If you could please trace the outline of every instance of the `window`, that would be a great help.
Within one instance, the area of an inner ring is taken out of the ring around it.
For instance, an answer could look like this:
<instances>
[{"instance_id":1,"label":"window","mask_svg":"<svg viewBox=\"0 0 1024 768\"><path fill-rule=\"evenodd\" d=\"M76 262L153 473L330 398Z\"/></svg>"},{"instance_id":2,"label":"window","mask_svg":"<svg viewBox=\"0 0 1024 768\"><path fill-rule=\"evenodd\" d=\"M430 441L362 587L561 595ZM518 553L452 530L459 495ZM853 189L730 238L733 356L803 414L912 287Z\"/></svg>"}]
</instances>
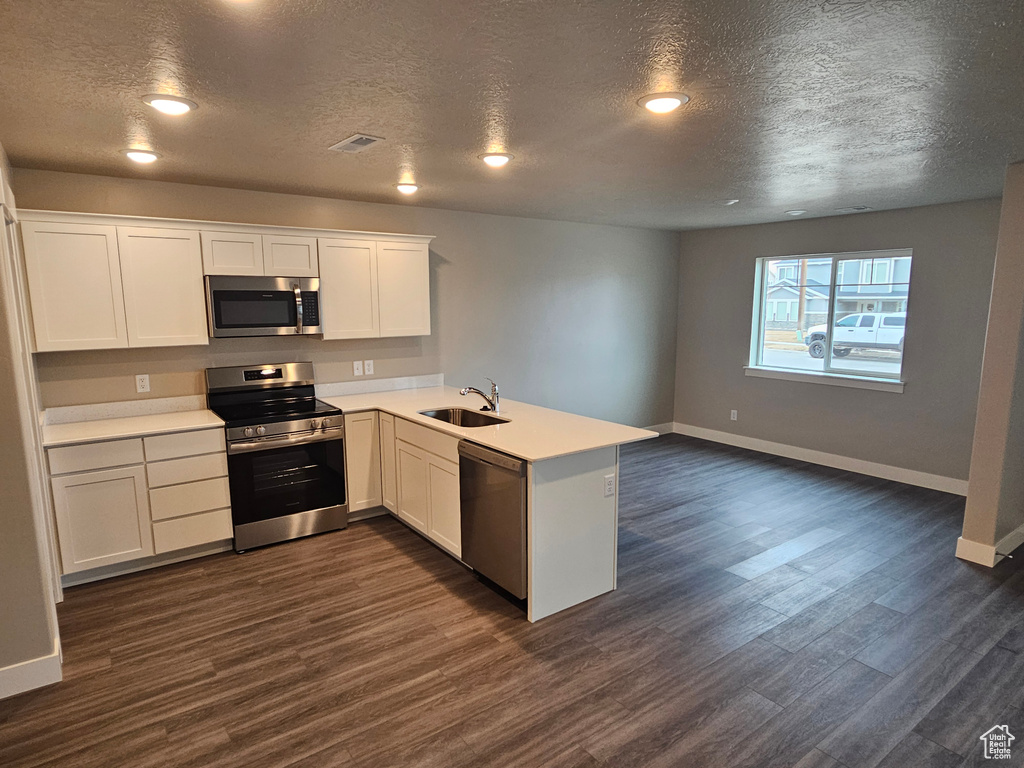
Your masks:
<instances>
[{"instance_id":1,"label":"window","mask_svg":"<svg viewBox=\"0 0 1024 768\"><path fill-rule=\"evenodd\" d=\"M901 375L912 256L909 250L800 256L781 259L763 258L758 260L750 368L858 379L889 379L898 381Z\"/></svg>"}]
</instances>

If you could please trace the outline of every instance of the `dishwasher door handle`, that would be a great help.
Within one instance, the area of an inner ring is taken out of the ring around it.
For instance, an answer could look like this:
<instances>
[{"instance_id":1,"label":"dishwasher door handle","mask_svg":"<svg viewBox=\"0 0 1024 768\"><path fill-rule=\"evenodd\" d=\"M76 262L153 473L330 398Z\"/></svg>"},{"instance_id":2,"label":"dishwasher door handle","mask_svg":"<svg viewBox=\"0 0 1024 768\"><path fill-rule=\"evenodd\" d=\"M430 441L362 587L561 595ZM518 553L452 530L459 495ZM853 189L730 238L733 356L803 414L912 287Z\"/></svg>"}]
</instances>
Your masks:
<instances>
[{"instance_id":1,"label":"dishwasher door handle","mask_svg":"<svg viewBox=\"0 0 1024 768\"><path fill-rule=\"evenodd\" d=\"M458 452L460 456L474 461L478 461L501 469L515 473L522 477L526 475L526 462L522 460L500 453L468 441L463 440L458 443Z\"/></svg>"}]
</instances>

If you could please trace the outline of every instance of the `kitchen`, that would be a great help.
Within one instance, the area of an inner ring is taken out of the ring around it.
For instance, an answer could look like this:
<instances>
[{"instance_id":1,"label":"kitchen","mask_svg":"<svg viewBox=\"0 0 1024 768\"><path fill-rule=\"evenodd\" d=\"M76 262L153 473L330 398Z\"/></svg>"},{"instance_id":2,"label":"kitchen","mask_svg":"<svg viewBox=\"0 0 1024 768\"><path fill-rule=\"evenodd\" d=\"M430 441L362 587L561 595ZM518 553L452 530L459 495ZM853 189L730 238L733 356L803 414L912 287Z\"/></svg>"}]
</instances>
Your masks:
<instances>
[{"instance_id":1,"label":"kitchen","mask_svg":"<svg viewBox=\"0 0 1024 768\"><path fill-rule=\"evenodd\" d=\"M736 83L683 73L680 20L662 3L635 29L609 9L472 7L386 10L362 7L358 19L321 4L200 0L137 9L112 0L32 8L15 1L2 4L12 74L0 75L5 224L3 291L10 428L28 448L10 452L4 582L13 588L3 623L21 628L0 645L0 753L8 763L381 764L563 764L712 762L709 733L742 721L733 763L758 765L752 746L835 689L887 697L906 667L880 651L852 650L825 687L777 691L772 676L801 663L804 647L781 629L855 587L871 599L833 613L836 623L870 615L873 644L922 617L910 610L911 584L960 585L930 599L1006 600L1000 586L965 561L1008 575L1015 525L973 526L964 517L982 359L993 275L1014 267L1005 252L1019 130L996 131L1003 156L986 159L959 188L954 171L912 191L873 167L830 190L810 183L835 172L825 151L797 182L765 187L752 160L740 174L727 157L766 151L786 170L786 144L753 146L755 115L737 105L764 85L734 72ZM904 378L850 390L782 380L750 359L753 259L912 247L914 261ZM473 519L496 504L471 504L480 464L504 471L516 523L476 561ZM897 746L857 763L854 714L846 724L800 742L802 758L877 765ZM694 24L706 39L755 59L762 39L793 42L776 26ZM828 34L889 35L879 17L796 9ZM244 519L289 482L316 486L313 503L283 501L263 520ZM275 299L277 320L231 320L245 292ZM993 62L966 72L980 83L1013 66L1016 48L992 43ZM901 540L924 546L932 572L899 564ZM260 457L297 452L260 492ZM895 145L885 126L857 140L864 151ZM878 211L837 214L867 188ZM963 31L983 28L1002 11L988 6ZM958 277L959 302L945 302L943 275ZM740 19L751 3L699 15ZM937 119L979 142L973 127L944 116ZM275 399L294 395L300 409L278 414ZM103 697L128 690L126 705L95 705ZM687 702L705 702L715 714L706 724ZM990 298L1013 327L1013 303ZM767 109L758 118L776 129L786 121ZM239 401L264 412L227 415ZM570 29L587 56L564 44ZM709 70L732 71L713 53ZM790 95L819 87L801 79Z\"/></svg>"}]
</instances>

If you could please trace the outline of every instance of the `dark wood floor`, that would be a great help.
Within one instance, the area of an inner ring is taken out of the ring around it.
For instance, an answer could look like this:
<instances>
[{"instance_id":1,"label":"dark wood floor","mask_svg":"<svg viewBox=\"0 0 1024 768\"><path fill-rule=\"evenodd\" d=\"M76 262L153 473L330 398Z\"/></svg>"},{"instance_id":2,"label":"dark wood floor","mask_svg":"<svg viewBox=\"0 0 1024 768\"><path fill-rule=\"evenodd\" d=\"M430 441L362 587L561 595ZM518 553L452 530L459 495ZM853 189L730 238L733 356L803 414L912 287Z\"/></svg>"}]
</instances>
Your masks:
<instances>
[{"instance_id":1,"label":"dark wood floor","mask_svg":"<svg viewBox=\"0 0 1024 768\"><path fill-rule=\"evenodd\" d=\"M582 768L586 766L937 768L984 763L979 735L1004 722L1022 741L1010 766L1024 763L1024 577L1013 560L991 570L972 567L952 557L964 506L961 498L669 435L622 451L619 591L533 625L456 563L391 519L380 519L340 532L238 556L229 553L69 590L59 612L65 653L65 683L0 703L0 766L165 767L474 766Z\"/></svg>"}]
</instances>

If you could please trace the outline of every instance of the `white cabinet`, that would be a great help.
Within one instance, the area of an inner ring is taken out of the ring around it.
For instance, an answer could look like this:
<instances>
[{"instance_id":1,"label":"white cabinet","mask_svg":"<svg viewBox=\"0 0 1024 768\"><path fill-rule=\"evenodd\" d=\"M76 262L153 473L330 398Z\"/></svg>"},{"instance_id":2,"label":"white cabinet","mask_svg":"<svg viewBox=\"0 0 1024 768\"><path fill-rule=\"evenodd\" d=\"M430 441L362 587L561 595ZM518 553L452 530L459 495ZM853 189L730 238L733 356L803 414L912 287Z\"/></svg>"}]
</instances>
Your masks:
<instances>
[{"instance_id":1,"label":"white cabinet","mask_svg":"<svg viewBox=\"0 0 1024 768\"><path fill-rule=\"evenodd\" d=\"M372 241L320 238L319 243L321 277L320 290L324 339L339 339L376 337L380 335L377 301L377 276L376 243Z\"/></svg>"},{"instance_id":2,"label":"white cabinet","mask_svg":"<svg viewBox=\"0 0 1024 768\"><path fill-rule=\"evenodd\" d=\"M420 532L427 534L429 530L427 472L427 454L420 449L402 441L396 441L396 450L398 469L398 517Z\"/></svg>"},{"instance_id":3,"label":"white cabinet","mask_svg":"<svg viewBox=\"0 0 1024 768\"><path fill-rule=\"evenodd\" d=\"M263 235L264 274L268 276L289 277L319 277L317 241L316 237L307 237L276 235Z\"/></svg>"},{"instance_id":4,"label":"white cabinet","mask_svg":"<svg viewBox=\"0 0 1024 768\"><path fill-rule=\"evenodd\" d=\"M429 254L427 244L419 243L378 241L376 245L376 268L379 322L379 335L383 337L429 335L431 330L429 283Z\"/></svg>"},{"instance_id":5,"label":"white cabinet","mask_svg":"<svg viewBox=\"0 0 1024 768\"><path fill-rule=\"evenodd\" d=\"M59 545L64 575L232 538L233 534L223 428L217 428L47 448Z\"/></svg>"},{"instance_id":6,"label":"white cabinet","mask_svg":"<svg viewBox=\"0 0 1024 768\"><path fill-rule=\"evenodd\" d=\"M392 512L397 512L397 479L395 425L394 416L384 412L379 412L379 419L381 467L382 505Z\"/></svg>"},{"instance_id":7,"label":"white cabinet","mask_svg":"<svg viewBox=\"0 0 1024 768\"><path fill-rule=\"evenodd\" d=\"M461 556L461 513L458 463L449 456L457 454L457 438L402 420L397 420L398 434L395 444L397 471L397 515L404 521L456 556ZM407 442L404 438L415 440L418 444Z\"/></svg>"},{"instance_id":8,"label":"white cabinet","mask_svg":"<svg viewBox=\"0 0 1024 768\"><path fill-rule=\"evenodd\" d=\"M427 243L339 238L320 238L319 243L321 281L320 285L325 339L335 339L430 335L429 257Z\"/></svg>"},{"instance_id":9,"label":"white cabinet","mask_svg":"<svg viewBox=\"0 0 1024 768\"><path fill-rule=\"evenodd\" d=\"M349 506L349 511L354 512L380 506L382 502L382 491L381 458L377 410L344 415L345 437L346 471Z\"/></svg>"},{"instance_id":10,"label":"white cabinet","mask_svg":"<svg viewBox=\"0 0 1024 768\"><path fill-rule=\"evenodd\" d=\"M132 227L117 227L117 235L129 345L135 347L202 345L209 343L205 310L205 296L202 259L199 233L191 230Z\"/></svg>"},{"instance_id":11,"label":"white cabinet","mask_svg":"<svg viewBox=\"0 0 1024 768\"><path fill-rule=\"evenodd\" d=\"M459 473L459 467L456 463L427 454L429 501L429 536L457 556L461 556L461 515Z\"/></svg>"},{"instance_id":12,"label":"white cabinet","mask_svg":"<svg viewBox=\"0 0 1024 768\"><path fill-rule=\"evenodd\" d=\"M104 566L153 555L154 549L144 467L135 466L76 474L53 478L52 486L63 570L65 574Z\"/></svg>"},{"instance_id":13,"label":"white cabinet","mask_svg":"<svg viewBox=\"0 0 1024 768\"><path fill-rule=\"evenodd\" d=\"M37 351L121 348L128 346L128 335L115 227L80 223L70 224L26 221L21 224Z\"/></svg>"},{"instance_id":14,"label":"white cabinet","mask_svg":"<svg viewBox=\"0 0 1024 768\"><path fill-rule=\"evenodd\" d=\"M263 238L258 234L235 232L200 231L204 274L211 275L227 275L260 276L264 274Z\"/></svg>"}]
</instances>

